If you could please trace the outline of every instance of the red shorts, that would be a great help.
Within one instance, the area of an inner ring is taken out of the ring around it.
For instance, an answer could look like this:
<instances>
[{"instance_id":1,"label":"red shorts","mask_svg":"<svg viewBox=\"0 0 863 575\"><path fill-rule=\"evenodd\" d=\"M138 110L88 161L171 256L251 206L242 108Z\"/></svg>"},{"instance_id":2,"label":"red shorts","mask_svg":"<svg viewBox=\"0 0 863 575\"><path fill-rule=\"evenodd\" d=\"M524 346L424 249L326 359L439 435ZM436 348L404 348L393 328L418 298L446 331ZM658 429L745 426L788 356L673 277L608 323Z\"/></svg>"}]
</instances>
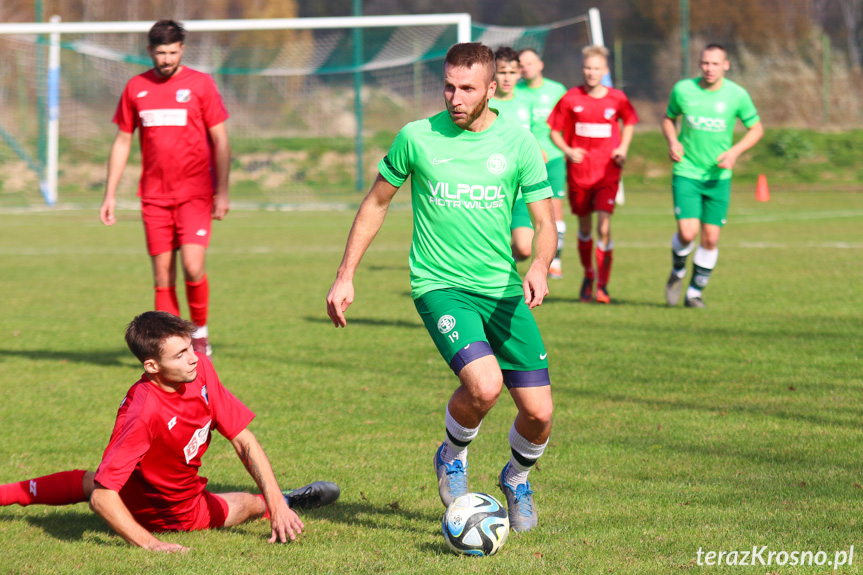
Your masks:
<instances>
[{"instance_id":1,"label":"red shorts","mask_svg":"<svg viewBox=\"0 0 863 575\"><path fill-rule=\"evenodd\" d=\"M223 498L204 490L190 502L183 502L183 509L182 513L170 508L154 508L150 502L142 495L131 490L121 490L121 497L137 522L150 532L176 531L189 531L218 528L224 526L228 513L228 504Z\"/></svg>"},{"instance_id":2,"label":"red shorts","mask_svg":"<svg viewBox=\"0 0 863 575\"><path fill-rule=\"evenodd\" d=\"M148 250L150 256L173 251L186 244L195 244L208 247L211 233L213 196L192 198L166 202L160 201L155 203L142 199L142 214Z\"/></svg>"},{"instance_id":3,"label":"red shorts","mask_svg":"<svg viewBox=\"0 0 863 575\"><path fill-rule=\"evenodd\" d=\"M599 211L603 211L613 215L616 197L619 185L619 180L615 180L610 182L601 182L589 189L584 189L576 185L571 177L568 180L568 194L572 213L580 217L588 216L594 212Z\"/></svg>"}]
</instances>

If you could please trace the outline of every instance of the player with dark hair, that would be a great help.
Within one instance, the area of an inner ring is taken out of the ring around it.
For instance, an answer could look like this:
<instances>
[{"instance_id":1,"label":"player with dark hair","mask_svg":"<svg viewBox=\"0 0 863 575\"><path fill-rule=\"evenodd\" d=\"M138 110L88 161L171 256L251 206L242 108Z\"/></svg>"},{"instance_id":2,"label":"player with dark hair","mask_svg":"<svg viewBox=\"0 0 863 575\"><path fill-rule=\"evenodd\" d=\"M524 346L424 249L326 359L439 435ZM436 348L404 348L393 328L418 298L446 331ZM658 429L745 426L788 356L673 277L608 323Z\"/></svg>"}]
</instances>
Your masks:
<instances>
[{"instance_id":1,"label":"player with dark hair","mask_svg":"<svg viewBox=\"0 0 863 575\"><path fill-rule=\"evenodd\" d=\"M139 129L143 168L138 190L149 255L152 261L155 292L155 309L180 315L176 289L176 258L180 252L191 320L199 327L193 336L194 348L211 356L207 323L209 307L209 285L205 269L206 248L209 244L213 219L222 220L229 211L228 177L230 160L230 148L225 122L229 116L211 76L182 66L185 32L181 25L171 20L155 22L148 35L148 51L153 63L152 69L131 79L125 87L113 119L119 128L109 156L105 194L100 210L101 221L108 226L115 224L116 191L131 150L133 131Z\"/></svg>"},{"instance_id":2,"label":"player with dark hair","mask_svg":"<svg viewBox=\"0 0 863 575\"><path fill-rule=\"evenodd\" d=\"M607 285L610 279L613 249L610 223L620 179L621 169L626 159L638 117L624 92L602 85L602 78L608 71L608 50L601 46L587 46L582 51L582 69L584 84L568 91L556 105L548 120L551 131L551 139L567 158L568 188L571 210L579 219L578 247L584 275L579 295L582 302L611 303ZM596 274L593 265L592 215L597 214ZM592 287L597 278L595 295Z\"/></svg>"},{"instance_id":3,"label":"player with dark hair","mask_svg":"<svg viewBox=\"0 0 863 575\"><path fill-rule=\"evenodd\" d=\"M719 44L708 44L700 55L701 77L679 81L672 90L662 127L668 146L670 159L674 162L672 188L677 231L672 238L672 270L666 284L666 301L669 306L676 306L680 299L688 255L694 250L693 275L685 297L685 307L705 308L702 293L718 260L718 243L721 230L725 223L730 202L732 169L740 155L755 145L763 135L763 128L753 101L745 89L724 76L730 67L726 50ZM748 131L736 144L732 145L734 128L738 117ZM675 123L681 115L683 119L679 139ZM695 238L701 232L700 246L695 247Z\"/></svg>"},{"instance_id":4,"label":"player with dark hair","mask_svg":"<svg viewBox=\"0 0 863 575\"><path fill-rule=\"evenodd\" d=\"M557 237L557 249L549 271L549 277L553 279L562 279L562 267L561 256L564 245L566 229L563 207L563 200L566 196L566 169L564 155L550 139L550 129L546 121L554 107L567 90L562 83L543 77L544 63L537 52L530 47L519 52L523 82L517 86L517 91L530 99L532 108L532 117L531 130L536 137L543 152L549 180L553 192L552 201L556 221Z\"/></svg>"},{"instance_id":5,"label":"player with dark hair","mask_svg":"<svg viewBox=\"0 0 863 575\"><path fill-rule=\"evenodd\" d=\"M127 542L147 549L170 552L189 550L181 545L160 541L151 532L186 531L232 526L264 516L271 520L271 542L294 540L305 526L292 509L314 507L334 502L339 496L338 486L328 482L316 482L294 491L281 492L266 454L248 427L255 415L223 386L207 356L192 351L191 338L198 326L166 312L153 311L138 315L126 329L126 343L145 368L141 379L129 389L120 406L111 438L96 472L73 470L0 486L0 505L66 505L86 501ZM262 495L240 492L214 494L206 490L207 479L198 475L202 457L208 448L213 428L229 439Z\"/></svg>"},{"instance_id":6,"label":"player with dark hair","mask_svg":"<svg viewBox=\"0 0 863 575\"><path fill-rule=\"evenodd\" d=\"M530 101L522 94L516 92L515 88L521 77L521 69L517 52L509 47L500 47L495 52L495 76L496 88L494 96L489 104L493 109L503 114L526 129L530 130L532 117L532 109ZM527 207L519 191L513 210L513 217L511 225L511 244L513 256L518 262L529 258L532 250L533 228Z\"/></svg>"},{"instance_id":7,"label":"player with dark hair","mask_svg":"<svg viewBox=\"0 0 863 575\"><path fill-rule=\"evenodd\" d=\"M327 312L336 327L346 326L345 311L354 299L353 277L366 250L381 227L391 200L402 184L410 177L414 223L414 232L410 255L412 298L438 350L461 382L448 403L445 419L445 439L434 457L441 501L446 505L467 491L467 447L477 435L482 420L496 402L504 384L519 410L509 434L510 458L497 479L506 497L511 525L516 531L528 531L537 524L537 512L528 474L545 449L551 429L552 405L547 353L530 309L541 304L548 293L546 274L555 249L554 218L550 200L551 192L539 146L530 132L489 108L488 102L496 90L494 56L491 49L477 42L451 46L444 63L445 111L424 120L408 123L398 134L385 157L378 163L379 175L357 213L337 275L327 297ZM509 248L512 207L520 187L536 227L534 258L522 282Z\"/></svg>"}]
</instances>

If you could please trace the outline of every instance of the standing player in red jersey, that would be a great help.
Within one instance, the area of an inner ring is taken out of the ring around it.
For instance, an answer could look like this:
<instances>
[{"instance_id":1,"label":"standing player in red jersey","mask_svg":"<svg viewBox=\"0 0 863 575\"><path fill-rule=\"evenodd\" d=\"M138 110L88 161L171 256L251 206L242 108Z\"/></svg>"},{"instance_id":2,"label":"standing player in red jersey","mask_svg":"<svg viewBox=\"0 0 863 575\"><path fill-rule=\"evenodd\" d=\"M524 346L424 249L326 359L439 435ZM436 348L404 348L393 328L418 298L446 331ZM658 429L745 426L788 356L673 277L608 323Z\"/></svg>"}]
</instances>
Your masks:
<instances>
[{"instance_id":1,"label":"standing player in red jersey","mask_svg":"<svg viewBox=\"0 0 863 575\"><path fill-rule=\"evenodd\" d=\"M614 210L621 169L625 162L638 116L623 91L601 85L603 76L608 73L608 50L601 46L587 46L582 50L584 85L569 90L560 100L550 115L551 139L566 155L568 167L567 173L569 198L572 212L579 217L578 247L584 274L580 295L581 302L594 300L599 303L611 303L607 288L610 276L613 250L610 220ZM593 266L592 212L597 212L598 239L595 253L597 274ZM596 277L596 292L594 297L593 283Z\"/></svg>"},{"instance_id":2,"label":"standing player in red jersey","mask_svg":"<svg viewBox=\"0 0 863 575\"><path fill-rule=\"evenodd\" d=\"M96 472L73 470L0 486L0 506L19 504L69 505L89 500L91 509L129 543L151 550L170 552L189 550L181 545L160 541L151 532L188 531L231 526L266 515L272 524L270 542L294 540L305 527L292 508L318 507L337 500L340 488L331 482L317 482L293 491L281 492L265 452L248 427L255 415L222 385L210 361L192 350L191 337L197 326L166 312L154 311L138 315L126 329L126 344L143 365L145 374L128 391L119 408L111 438ZM262 495L240 492L214 494L206 490L207 479L197 475L210 442L212 429L229 439Z\"/></svg>"},{"instance_id":3,"label":"standing player in red jersey","mask_svg":"<svg viewBox=\"0 0 863 575\"><path fill-rule=\"evenodd\" d=\"M109 156L105 195L100 211L101 222L109 226L115 223L116 190L131 149L133 132L138 127L143 165L138 194L141 198L142 214L148 249L152 261L155 291L155 309L180 315L176 289L176 254L180 251L191 320L199 327L192 339L196 350L211 355L207 324L209 301L209 287L205 269L205 255L210 239L212 219L222 220L229 211L228 177L230 158L230 148L225 122L229 117L214 81L210 76L181 65L186 31L173 20L160 20L148 33L148 51L153 63L152 69L131 79L125 88L113 119L119 128Z\"/></svg>"}]
</instances>

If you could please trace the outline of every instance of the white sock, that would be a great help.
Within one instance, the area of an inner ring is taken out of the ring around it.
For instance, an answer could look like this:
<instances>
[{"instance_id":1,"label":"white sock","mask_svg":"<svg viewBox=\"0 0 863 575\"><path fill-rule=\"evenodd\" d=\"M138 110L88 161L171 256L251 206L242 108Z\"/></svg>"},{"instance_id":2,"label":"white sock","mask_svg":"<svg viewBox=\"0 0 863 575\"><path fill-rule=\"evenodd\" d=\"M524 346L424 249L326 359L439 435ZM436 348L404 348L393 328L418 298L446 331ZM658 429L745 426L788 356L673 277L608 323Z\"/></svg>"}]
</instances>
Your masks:
<instances>
[{"instance_id":1,"label":"white sock","mask_svg":"<svg viewBox=\"0 0 863 575\"><path fill-rule=\"evenodd\" d=\"M696 245L694 240L686 244L681 243L678 233L675 233L672 237L671 246L673 251L678 255L683 256L687 256L695 249Z\"/></svg>"},{"instance_id":2,"label":"white sock","mask_svg":"<svg viewBox=\"0 0 863 575\"><path fill-rule=\"evenodd\" d=\"M206 325L202 326L199 326L196 331L192 335L192 339L204 338L208 338L208 329Z\"/></svg>"},{"instance_id":3,"label":"white sock","mask_svg":"<svg viewBox=\"0 0 863 575\"><path fill-rule=\"evenodd\" d=\"M565 221L561 220L562 221L556 221L556 224L558 236L557 250L558 252L563 249L564 245L564 238L566 231L567 227Z\"/></svg>"},{"instance_id":4,"label":"white sock","mask_svg":"<svg viewBox=\"0 0 863 575\"><path fill-rule=\"evenodd\" d=\"M515 486L526 483L530 470L543 453L548 441L540 445L537 445L529 441L520 435L513 424L509 436L509 440L512 454L510 462L506 469L503 482L511 486Z\"/></svg>"},{"instance_id":5,"label":"white sock","mask_svg":"<svg viewBox=\"0 0 863 575\"><path fill-rule=\"evenodd\" d=\"M447 406L446 415L446 435L440 455L442 462L446 464L452 464L457 458L465 465L467 461L468 445L477 435L481 424L475 428L466 428L460 425L451 415Z\"/></svg>"}]
</instances>

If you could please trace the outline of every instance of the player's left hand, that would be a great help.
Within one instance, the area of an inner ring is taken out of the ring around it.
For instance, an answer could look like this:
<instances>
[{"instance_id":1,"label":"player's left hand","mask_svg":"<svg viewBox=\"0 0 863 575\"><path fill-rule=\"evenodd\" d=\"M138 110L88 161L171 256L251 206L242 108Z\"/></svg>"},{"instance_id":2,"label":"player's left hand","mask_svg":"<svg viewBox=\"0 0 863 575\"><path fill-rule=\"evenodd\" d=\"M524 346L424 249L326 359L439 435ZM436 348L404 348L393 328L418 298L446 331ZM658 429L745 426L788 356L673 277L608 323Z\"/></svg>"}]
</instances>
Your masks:
<instances>
[{"instance_id":1,"label":"player's left hand","mask_svg":"<svg viewBox=\"0 0 863 575\"><path fill-rule=\"evenodd\" d=\"M530 310L542 304L544 299L549 293L547 281L548 267L542 268L543 266L534 260L524 279L523 286L525 301Z\"/></svg>"},{"instance_id":2,"label":"player's left hand","mask_svg":"<svg viewBox=\"0 0 863 575\"><path fill-rule=\"evenodd\" d=\"M226 216L230 208L228 193L216 193L213 198L212 219L221 220Z\"/></svg>"},{"instance_id":3,"label":"player's left hand","mask_svg":"<svg viewBox=\"0 0 863 575\"><path fill-rule=\"evenodd\" d=\"M619 167L623 167L624 164L627 158L627 152L619 148L615 148L611 154L612 159Z\"/></svg>"},{"instance_id":4,"label":"player's left hand","mask_svg":"<svg viewBox=\"0 0 863 575\"><path fill-rule=\"evenodd\" d=\"M271 536L267 542L273 543L278 542L286 543L289 539L293 541L301 534L305 526L296 513L285 504L284 507L281 506L277 509L270 510L271 516L270 518L272 527Z\"/></svg>"},{"instance_id":5,"label":"player's left hand","mask_svg":"<svg viewBox=\"0 0 863 575\"><path fill-rule=\"evenodd\" d=\"M717 161L717 165L719 168L731 170L735 166L738 155L730 149L718 156Z\"/></svg>"}]
</instances>

